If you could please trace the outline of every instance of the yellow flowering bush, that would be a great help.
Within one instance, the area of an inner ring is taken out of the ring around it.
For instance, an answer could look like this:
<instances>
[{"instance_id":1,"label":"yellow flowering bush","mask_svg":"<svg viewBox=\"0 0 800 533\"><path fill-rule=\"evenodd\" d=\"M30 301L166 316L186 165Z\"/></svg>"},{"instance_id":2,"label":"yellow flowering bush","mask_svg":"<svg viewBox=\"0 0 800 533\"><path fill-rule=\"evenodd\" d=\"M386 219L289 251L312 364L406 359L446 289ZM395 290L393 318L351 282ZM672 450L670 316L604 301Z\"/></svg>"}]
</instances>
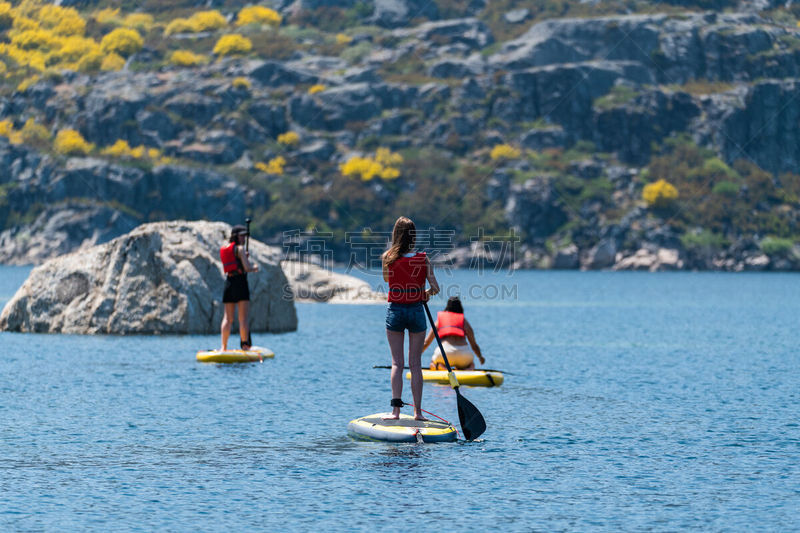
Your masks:
<instances>
[{"instance_id":1,"label":"yellow flowering bush","mask_svg":"<svg viewBox=\"0 0 800 533\"><path fill-rule=\"evenodd\" d=\"M251 82L247 78L243 77L237 77L232 80L232 86L237 89L251 89Z\"/></svg>"},{"instance_id":2,"label":"yellow flowering bush","mask_svg":"<svg viewBox=\"0 0 800 533\"><path fill-rule=\"evenodd\" d=\"M114 144L103 149L101 153L104 155L107 155L115 157L120 157L125 156L129 154L131 149L128 142L122 139L118 139Z\"/></svg>"},{"instance_id":3,"label":"yellow flowering bush","mask_svg":"<svg viewBox=\"0 0 800 533\"><path fill-rule=\"evenodd\" d=\"M24 16L15 16L12 26L12 30L9 31L9 36L12 36L19 32L40 29L39 23L31 18Z\"/></svg>"},{"instance_id":4,"label":"yellow flowering bush","mask_svg":"<svg viewBox=\"0 0 800 533\"><path fill-rule=\"evenodd\" d=\"M500 145L495 145L491 151L490 156L493 161L500 161L505 160L516 159L521 156L521 151L513 146L506 144L498 144Z\"/></svg>"},{"instance_id":5,"label":"yellow flowering bush","mask_svg":"<svg viewBox=\"0 0 800 533\"><path fill-rule=\"evenodd\" d=\"M364 181L368 181L379 175L383 169L382 165L376 161L368 157L360 157L356 156L351 158L339 167L343 176L358 176Z\"/></svg>"},{"instance_id":6,"label":"yellow flowering bush","mask_svg":"<svg viewBox=\"0 0 800 533\"><path fill-rule=\"evenodd\" d=\"M275 175L283 175L286 162L285 158L281 156L277 156L266 163L260 162L255 164L255 167L265 173Z\"/></svg>"},{"instance_id":7,"label":"yellow flowering bush","mask_svg":"<svg viewBox=\"0 0 800 533\"><path fill-rule=\"evenodd\" d=\"M92 51L81 57L76 64L76 69L80 72L94 72L101 69L105 56L101 51L98 50Z\"/></svg>"},{"instance_id":8,"label":"yellow flowering bush","mask_svg":"<svg viewBox=\"0 0 800 533\"><path fill-rule=\"evenodd\" d=\"M96 22L102 25L111 24L115 25L120 23L119 17L120 9L118 8L104 8L93 13L92 16Z\"/></svg>"},{"instance_id":9,"label":"yellow flowering bush","mask_svg":"<svg viewBox=\"0 0 800 533\"><path fill-rule=\"evenodd\" d=\"M376 150L375 160L381 164L387 167L392 166L397 166L403 163L403 159L402 155L398 153L392 152L387 148L381 147Z\"/></svg>"},{"instance_id":10,"label":"yellow flowering bush","mask_svg":"<svg viewBox=\"0 0 800 533\"><path fill-rule=\"evenodd\" d=\"M86 22L74 8L68 7L63 7L50 4L44 6L38 11L37 18L41 27L51 30L57 35L72 36L80 36L84 35L86 28Z\"/></svg>"},{"instance_id":11,"label":"yellow flowering bush","mask_svg":"<svg viewBox=\"0 0 800 533\"><path fill-rule=\"evenodd\" d=\"M99 68L104 71L116 71L120 70L124 67L125 63L125 59L121 56L115 53L111 53L104 57Z\"/></svg>"},{"instance_id":12,"label":"yellow flowering bush","mask_svg":"<svg viewBox=\"0 0 800 533\"><path fill-rule=\"evenodd\" d=\"M29 118L23 126L19 133L23 142L30 144L43 144L49 141L50 137L50 133L47 128L40 124L36 124L34 118Z\"/></svg>"},{"instance_id":13,"label":"yellow flowering bush","mask_svg":"<svg viewBox=\"0 0 800 533\"><path fill-rule=\"evenodd\" d=\"M244 54L250 52L252 49L252 42L247 38L238 34L230 34L226 35L223 35L217 42L213 50L214 55L223 56L237 54Z\"/></svg>"},{"instance_id":14,"label":"yellow flowering bush","mask_svg":"<svg viewBox=\"0 0 800 533\"><path fill-rule=\"evenodd\" d=\"M327 87L325 85L321 84L316 84L311 86L308 90L308 94L312 95L315 94L325 91Z\"/></svg>"},{"instance_id":15,"label":"yellow flowering bush","mask_svg":"<svg viewBox=\"0 0 800 533\"><path fill-rule=\"evenodd\" d=\"M177 18L171 21L166 27L163 34L167 36L179 33L197 33L205 31L213 31L227 26L227 21L223 15L217 10L212 10L208 11L203 11L195 13L189 18Z\"/></svg>"},{"instance_id":16,"label":"yellow flowering bush","mask_svg":"<svg viewBox=\"0 0 800 533\"><path fill-rule=\"evenodd\" d=\"M196 12L188 19L196 27L198 32L203 31L213 31L227 26L227 20L219 11L215 10Z\"/></svg>"},{"instance_id":17,"label":"yellow flowering bush","mask_svg":"<svg viewBox=\"0 0 800 533\"><path fill-rule=\"evenodd\" d=\"M678 197L678 190L670 183L663 179L660 179L655 182L648 184L643 188L642 197L649 207L660 208L666 207L672 204Z\"/></svg>"},{"instance_id":18,"label":"yellow flowering bush","mask_svg":"<svg viewBox=\"0 0 800 533\"><path fill-rule=\"evenodd\" d=\"M71 129L66 129L58 132L55 139L54 148L58 153L66 155L86 155L93 150L94 145L86 141L78 131Z\"/></svg>"},{"instance_id":19,"label":"yellow flowering bush","mask_svg":"<svg viewBox=\"0 0 800 533\"><path fill-rule=\"evenodd\" d=\"M351 36L342 33L338 33L335 38L336 38L336 43L341 45L345 45L351 43L353 39Z\"/></svg>"},{"instance_id":20,"label":"yellow flowering bush","mask_svg":"<svg viewBox=\"0 0 800 533\"><path fill-rule=\"evenodd\" d=\"M291 131L280 134L277 139L278 143L288 147L292 147L299 144L299 136L296 132Z\"/></svg>"},{"instance_id":21,"label":"yellow flowering bush","mask_svg":"<svg viewBox=\"0 0 800 533\"><path fill-rule=\"evenodd\" d=\"M195 54L194 52L187 50L175 50L170 56L169 60L171 64L184 67L188 67L200 65L205 63L209 60L207 57L201 54Z\"/></svg>"},{"instance_id":22,"label":"yellow flowering bush","mask_svg":"<svg viewBox=\"0 0 800 533\"><path fill-rule=\"evenodd\" d=\"M101 41L100 45L103 51L107 53L113 53L125 57L129 56L139 51L143 45L143 40L137 31L127 28L118 28L105 35Z\"/></svg>"},{"instance_id":23,"label":"yellow flowering bush","mask_svg":"<svg viewBox=\"0 0 800 533\"><path fill-rule=\"evenodd\" d=\"M0 75L5 75L7 72L7 66L4 62L0 61Z\"/></svg>"},{"instance_id":24,"label":"yellow flowering bush","mask_svg":"<svg viewBox=\"0 0 800 533\"><path fill-rule=\"evenodd\" d=\"M154 19L152 15L145 13L131 13L124 18L122 22L122 26L144 32L148 32L154 25Z\"/></svg>"},{"instance_id":25,"label":"yellow flowering bush","mask_svg":"<svg viewBox=\"0 0 800 533\"><path fill-rule=\"evenodd\" d=\"M241 26L251 24L262 24L274 26L278 26L282 23L282 18L280 14L274 10L263 6L249 6L240 10L237 16L236 23L237 26Z\"/></svg>"},{"instance_id":26,"label":"yellow flowering bush","mask_svg":"<svg viewBox=\"0 0 800 533\"><path fill-rule=\"evenodd\" d=\"M88 38L77 36L73 36L63 39L60 49L54 52L49 55L46 62L48 65L55 64L64 61L74 62L79 61L86 55L100 52L100 46L93 40Z\"/></svg>"},{"instance_id":27,"label":"yellow flowering bush","mask_svg":"<svg viewBox=\"0 0 800 533\"><path fill-rule=\"evenodd\" d=\"M114 144L103 149L101 153L108 156L120 158L135 159L148 159L153 162L165 164L171 161L167 158L163 158L160 150L153 148L148 148L143 145L133 148L129 144L126 140L118 139Z\"/></svg>"},{"instance_id":28,"label":"yellow flowering bush","mask_svg":"<svg viewBox=\"0 0 800 533\"><path fill-rule=\"evenodd\" d=\"M22 80L18 85L16 90L20 92L25 92L30 87L39 81L40 77L37 75L32 75Z\"/></svg>"},{"instance_id":29,"label":"yellow flowering bush","mask_svg":"<svg viewBox=\"0 0 800 533\"><path fill-rule=\"evenodd\" d=\"M0 123L0 136L8 138L9 142L13 144L22 144L22 138L21 133L13 129L13 123L9 120L2 120Z\"/></svg>"},{"instance_id":30,"label":"yellow flowering bush","mask_svg":"<svg viewBox=\"0 0 800 533\"><path fill-rule=\"evenodd\" d=\"M376 177L386 180L395 179L400 176L400 170L394 166L403 163L403 159L401 155L393 152L386 148L378 148L374 157L362 157L356 156L351 158L339 167L343 176L350 176L359 177L364 181L369 181Z\"/></svg>"},{"instance_id":31,"label":"yellow flowering bush","mask_svg":"<svg viewBox=\"0 0 800 533\"><path fill-rule=\"evenodd\" d=\"M31 30L27 30L16 33L11 37L10 42L11 45L23 50L35 50L48 51L60 49L61 44L61 39L51 31L42 29L35 29Z\"/></svg>"},{"instance_id":32,"label":"yellow flowering bush","mask_svg":"<svg viewBox=\"0 0 800 533\"><path fill-rule=\"evenodd\" d=\"M196 25L188 19L182 18L176 18L166 25L164 32L165 37L166 36L183 33L197 33L199 30Z\"/></svg>"}]
</instances>

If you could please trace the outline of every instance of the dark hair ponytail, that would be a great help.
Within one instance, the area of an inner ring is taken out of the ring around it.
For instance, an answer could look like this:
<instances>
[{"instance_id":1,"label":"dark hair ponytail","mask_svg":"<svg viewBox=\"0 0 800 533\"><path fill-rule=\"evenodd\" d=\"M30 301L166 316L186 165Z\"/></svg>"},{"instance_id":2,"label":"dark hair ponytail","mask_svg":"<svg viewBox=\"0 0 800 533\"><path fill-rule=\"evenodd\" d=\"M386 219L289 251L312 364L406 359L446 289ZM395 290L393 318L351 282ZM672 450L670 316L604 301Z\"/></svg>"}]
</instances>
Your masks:
<instances>
[{"instance_id":1,"label":"dark hair ponytail","mask_svg":"<svg viewBox=\"0 0 800 533\"><path fill-rule=\"evenodd\" d=\"M453 296L448 299L445 309L445 311L457 313L462 314L464 313L463 307L459 297L457 296Z\"/></svg>"}]
</instances>

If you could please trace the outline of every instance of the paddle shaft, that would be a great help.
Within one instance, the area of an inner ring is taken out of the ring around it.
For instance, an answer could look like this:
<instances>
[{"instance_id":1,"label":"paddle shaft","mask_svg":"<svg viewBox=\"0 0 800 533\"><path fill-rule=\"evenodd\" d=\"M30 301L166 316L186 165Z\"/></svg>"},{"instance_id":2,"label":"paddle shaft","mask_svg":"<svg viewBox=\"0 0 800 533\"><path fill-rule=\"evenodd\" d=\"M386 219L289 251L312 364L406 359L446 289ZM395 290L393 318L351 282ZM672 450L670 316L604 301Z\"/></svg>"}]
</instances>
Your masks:
<instances>
[{"instance_id":1,"label":"paddle shaft","mask_svg":"<svg viewBox=\"0 0 800 533\"><path fill-rule=\"evenodd\" d=\"M501 373L505 375L515 375L515 374L505 371L494 369L480 368L476 368L472 370L456 369L456 371L461 370L465 371L490 372L496 372ZM390 365L373 365L372 369L390 369L393 367ZM404 369L411 369L407 366L403 366Z\"/></svg>"},{"instance_id":2,"label":"paddle shaft","mask_svg":"<svg viewBox=\"0 0 800 533\"><path fill-rule=\"evenodd\" d=\"M427 304L427 302L423 302L423 305L429 320L442 356L444 360L446 366L449 373L453 372L450 364L445 352L444 348L434 321L431 313ZM453 388L458 392L458 386Z\"/></svg>"},{"instance_id":3,"label":"paddle shaft","mask_svg":"<svg viewBox=\"0 0 800 533\"><path fill-rule=\"evenodd\" d=\"M245 218L247 231L246 236L246 251L250 252L249 251L249 246L250 228L251 218Z\"/></svg>"}]
</instances>

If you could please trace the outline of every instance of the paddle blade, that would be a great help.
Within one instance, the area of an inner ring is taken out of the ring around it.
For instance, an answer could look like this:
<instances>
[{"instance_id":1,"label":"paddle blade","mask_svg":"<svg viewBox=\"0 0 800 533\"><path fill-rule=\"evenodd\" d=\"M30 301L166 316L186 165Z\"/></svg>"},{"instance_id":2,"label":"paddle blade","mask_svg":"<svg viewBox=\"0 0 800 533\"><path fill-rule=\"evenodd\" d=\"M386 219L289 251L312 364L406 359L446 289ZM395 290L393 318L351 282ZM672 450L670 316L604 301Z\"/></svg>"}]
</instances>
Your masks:
<instances>
[{"instance_id":1,"label":"paddle blade","mask_svg":"<svg viewBox=\"0 0 800 533\"><path fill-rule=\"evenodd\" d=\"M457 406L458 414L461 426L465 439L469 441L476 439L486 430L486 424L482 415L474 405L461 395L457 388Z\"/></svg>"}]
</instances>

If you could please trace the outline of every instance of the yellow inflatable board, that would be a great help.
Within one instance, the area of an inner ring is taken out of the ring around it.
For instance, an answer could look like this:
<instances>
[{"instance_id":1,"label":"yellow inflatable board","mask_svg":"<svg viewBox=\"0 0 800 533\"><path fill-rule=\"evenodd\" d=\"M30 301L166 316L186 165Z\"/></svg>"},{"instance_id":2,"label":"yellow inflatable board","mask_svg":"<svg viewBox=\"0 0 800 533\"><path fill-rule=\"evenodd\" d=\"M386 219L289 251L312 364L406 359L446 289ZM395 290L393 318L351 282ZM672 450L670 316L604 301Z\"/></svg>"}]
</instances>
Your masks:
<instances>
[{"instance_id":1,"label":"yellow inflatable board","mask_svg":"<svg viewBox=\"0 0 800 533\"><path fill-rule=\"evenodd\" d=\"M504 376L502 372L476 369L477 370L455 370L454 373L460 385L467 386L484 386L488 387L499 386L504 382ZM449 385L448 372L445 370L436 370L422 369L423 380L442 384ZM405 379L411 379L411 374L407 371Z\"/></svg>"},{"instance_id":2,"label":"yellow inflatable board","mask_svg":"<svg viewBox=\"0 0 800 533\"><path fill-rule=\"evenodd\" d=\"M270 349L254 346L247 350L229 350L225 351L217 350L209 350L197 352L196 357L197 361L207 363L229 363L258 362L268 358L273 358L275 354Z\"/></svg>"},{"instance_id":3,"label":"yellow inflatable board","mask_svg":"<svg viewBox=\"0 0 800 533\"><path fill-rule=\"evenodd\" d=\"M418 421L408 414L401 414L399 419L387 420L383 418L392 414L388 412L370 415L353 420L348 425L348 432L352 437L365 440L373 440L393 442L417 442L421 439L424 443L443 442L452 442L457 440L457 431L451 424L436 420Z\"/></svg>"}]
</instances>

